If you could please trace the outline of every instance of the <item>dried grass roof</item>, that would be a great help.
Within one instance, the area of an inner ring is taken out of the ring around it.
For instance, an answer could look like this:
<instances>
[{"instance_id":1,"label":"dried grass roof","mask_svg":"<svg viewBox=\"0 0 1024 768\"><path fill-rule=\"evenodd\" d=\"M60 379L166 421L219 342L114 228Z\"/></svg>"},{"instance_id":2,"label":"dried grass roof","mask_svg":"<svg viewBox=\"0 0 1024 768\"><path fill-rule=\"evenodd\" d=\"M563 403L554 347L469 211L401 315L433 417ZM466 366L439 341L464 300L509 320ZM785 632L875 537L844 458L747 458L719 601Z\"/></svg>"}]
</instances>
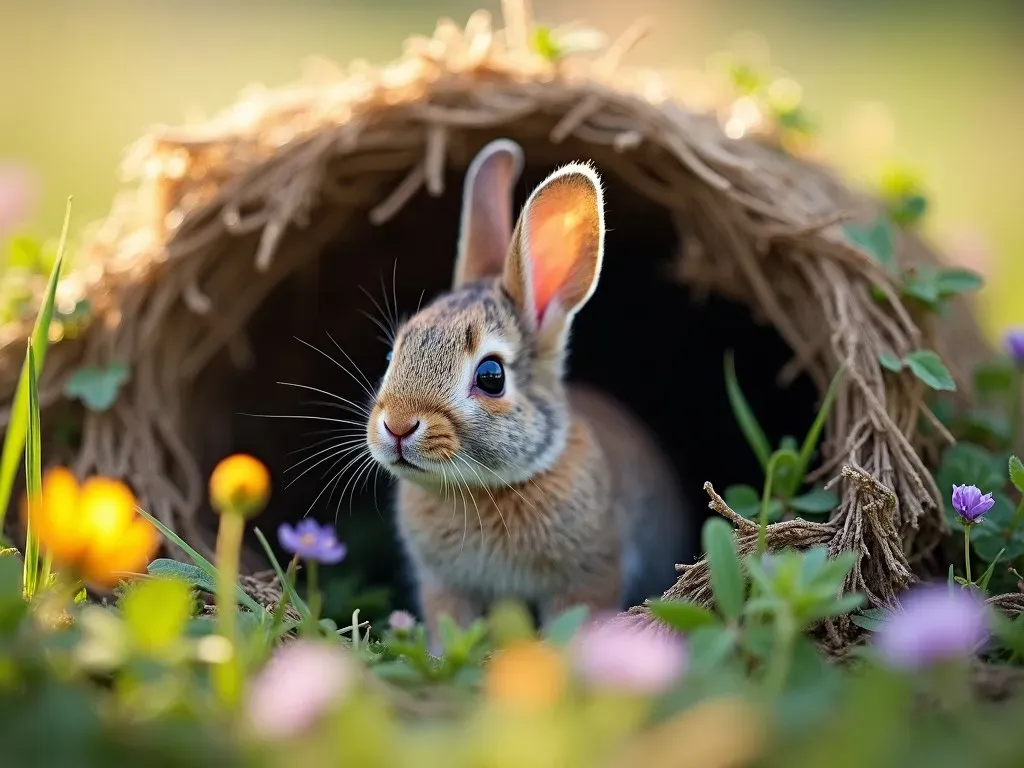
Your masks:
<instances>
[{"instance_id":1,"label":"dried grass roof","mask_svg":"<svg viewBox=\"0 0 1024 768\"><path fill-rule=\"evenodd\" d=\"M79 365L115 359L128 363L133 375L110 412L87 414L77 469L125 476L156 515L188 537L203 499L203 483L184 436L187 386L214 356L221 353L274 286L358 215L382 225L420 188L442 195L446 166L463 167L487 138L506 133L524 145L528 156L565 160L562 142L584 147L605 174L615 174L674 216L688 241L677 279L743 301L780 332L795 354L783 377L806 371L822 391L840 363L848 372L827 430L822 477L843 471L841 506L828 523L782 522L769 531L773 544L826 543L833 552L852 548L863 555L849 582L884 605L912 578L912 562L932 550L943 527L938 491L921 456L928 445L917 429L925 391L912 376L885 374L878 363L879 352L907 353L926 344L941 350L948 339L904 308L882 267L843 238L839 221L873 218L879 207L869 197L846 187L831 171L783 152L766 140L727 138L713 115L696 114L671 97L670 77L623 67L622 58L641 32L634 27L597 56L552 62L534 52L528 43L529 21L521 3L508 1L504 29L494 30L486 12L474 13L464 29L442 21L431 38L411 37L397 61L379 70L357 62L344 71L321 68L296 85L277 90L253 89L208 124L154 130L132 147L125 167L135 183L89 236L59 291L61 302L90 297L95 317L82 337L53 347L40 387L44 406L59 401L66 376ZM28 327L17 325L0 329L0 388L8 404ZM963 305L955 315L959 360L966 362L985 347ZM936 259L915 236L902 235L899 256L907 261ZM700 564L684 571L678 589L703 596L707 574ZM886 304L871 299L870 285L882 286ZM749 525L738 518L741 543L749 545Z\"/></svg>"}]
</instances>

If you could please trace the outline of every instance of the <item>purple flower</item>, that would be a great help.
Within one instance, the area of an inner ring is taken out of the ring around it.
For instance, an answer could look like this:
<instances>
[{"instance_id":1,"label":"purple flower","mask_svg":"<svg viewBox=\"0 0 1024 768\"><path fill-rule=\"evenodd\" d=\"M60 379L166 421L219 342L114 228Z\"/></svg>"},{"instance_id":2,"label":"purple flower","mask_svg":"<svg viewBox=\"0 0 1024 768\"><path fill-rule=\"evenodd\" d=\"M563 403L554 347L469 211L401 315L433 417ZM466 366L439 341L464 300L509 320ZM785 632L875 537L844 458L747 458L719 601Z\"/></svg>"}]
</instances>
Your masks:
<instances>
[{"instance_id":1,"label":"purple flower","mask_svg":"<svg viewBox=\"0 0 1024 768\"><path fill-rule=\"evenodd\" d=\"M875 644L885 662L891 667L910 670L923 668L936 663L972 657L989 636L987 605L974 592L958 588L951 590L946 584L932 584L913 588L902 600L902 610L892 614L877 633Z\"/></svg>"},{"instance_id":2,"label":"purple flower","mask_svg":"<svg viewBox=\"0 0 1024 768\"><path fill-rule=\"evenodd\" d=\"M994 506L995 502L991 493L983 494L978 487L971 485L953 486L952 497L952 506L964 523L976 523Z\"/></svg>"},{"instance_id":3,"label":"purple flower","mask_svg":"<svg viewBox=\"0 0 1024 768\"><path fill-rule=\"evenodd\" d=\"M404 634L410 632L414 627L416 623L415 619L409 612L402 610L396 610L391 613L389 617L389 625L392 630L399 634Z\"/></svg>"},{"instance_id":4,"label":"purple flower","mask_svg":"<svg viewBox=\"0 0 1024 768\"><path fill-rule=\"evenodd\" d=\"M597 687L620 689L637 693L652 694L663 692L677 680L686 667L687 657L682 637L640 617L621 615L600 617L582 629L574 641L573 652L574 665L581 678Z\"/></svg>"},{"instance_id":5,"label":"purple flower","mask_svg":"<svg viewBox=\"0 0 1024 768\"><path fill-rule=\"evenodd\" d=\"M326 564L334 564L340 562L348 552L346 546L337 539L333 526L328 525L320 526L315 520L306 518L293 527L283 523L278 530L279 541L284 549L304 559L317 561Z\"/></svg>"},{"instance_id":6,"label":"purple flower","mask_svg":"<svg viewBox=\"0 0 1024 768\"><path fill-rule=\"evenodd\" d=\"M1010 329L1005 333L1004 342L1006 349L1009 354L1018 365L1024 365L1024 327Z\"/></svg>"},{"instance_id":7,"label":"purple flower","mask_svg":"<svg viewBox=\"0 0 1024 768\"><path fill-rule=\"evenodd\" d=\"M311 726L351 689L357 677L357 672L344 651L339 646L297 639L276 651L248 688L246 700L247 721L258 734L275 738L285 738L296 735Z\"/></svg>"}]
</instances>

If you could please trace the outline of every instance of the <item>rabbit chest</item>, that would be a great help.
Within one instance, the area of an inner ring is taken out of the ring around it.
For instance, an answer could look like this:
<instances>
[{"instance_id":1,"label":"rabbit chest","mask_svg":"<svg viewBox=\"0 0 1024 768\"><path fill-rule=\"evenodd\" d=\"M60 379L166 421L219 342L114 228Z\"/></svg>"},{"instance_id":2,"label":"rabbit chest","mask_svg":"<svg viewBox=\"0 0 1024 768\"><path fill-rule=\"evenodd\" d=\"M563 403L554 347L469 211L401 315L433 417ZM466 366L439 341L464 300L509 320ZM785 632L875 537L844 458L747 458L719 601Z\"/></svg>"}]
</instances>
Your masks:
<instances>
[{"instance_id":1,"label":"rabbit chest","mask_svg":"<svg viewBox=\"0 0 1024 768\"><path fill-rule=\"evenodd\" d=\"M408 481L400 481L398 499L398 529L420 577L491 598L510 596L534 600L570 588L597 564L618 569L623 550L620 526L601 452L590 442L590 435L573 430L565 454L549 471L518 487L442 489L423 487Z\"/></svg>"}]
</instances>

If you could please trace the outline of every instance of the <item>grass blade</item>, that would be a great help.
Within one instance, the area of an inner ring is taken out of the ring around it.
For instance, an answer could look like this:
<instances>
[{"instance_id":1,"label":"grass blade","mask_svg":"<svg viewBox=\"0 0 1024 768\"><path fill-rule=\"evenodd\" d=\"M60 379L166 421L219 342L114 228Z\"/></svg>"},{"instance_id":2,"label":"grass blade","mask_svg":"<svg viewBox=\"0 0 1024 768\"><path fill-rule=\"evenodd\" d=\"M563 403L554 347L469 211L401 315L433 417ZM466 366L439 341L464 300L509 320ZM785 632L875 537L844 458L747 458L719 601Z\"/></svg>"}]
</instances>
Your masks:
<instances>
[{"instance_id":1,"label":"grass blade","mask_svg":"<svg viewBox=\"0 0 1024 768\"><path fill-rule=\"evenodd\" d=\"M18 381L10 416L0 455L0 531L3 530L16 476L20 465L28 426L28 399L29 395L28 364L27 359ZM71 197L67 202L63 224L56 257L49 277L45 295L33 328L31 343L34 348L34 372L37 378L43 367L49 342L49 329L52 318L57 286L62 268L67 241L71 207Z\"/></svg>"},{"instance_id":2,"label":"grass blade","mask_svg":"<svg viewBox=\"0 0 1024 768\"><path fill-rule=\"evenodd\" d=\"M138 506L137 511L154 525L164 536L175 544L191 558L196 566L202 569L215 585L217 579L217 567L194 549L175 533L154 516ZM237 600L262 620L265 616L269 616L269 612L238 585L236 585Z\"/></svg>"},{"instance_id":3,"label":"grass blade","mask_svg":"<svg viewBox=\"0 0 1024 768\"><path fill-rule=\"evenodd\" d=\"M39 574L39 543L36 531L36 516L41 498L41 471L40 424L36 370L33 339L29 339L26 354L25 370L29 384L28 391L26 419L27 425L27 438L25 444L27 525L23 578L23 591L26 599L31 599L37 593Z\"/></svg>"},{"instance_id":4,"label":"grass blade","mask_svg":"<svg viewBox=\"0 0 1024 768\"><path fill-rule=\"evenodd\" d=\"M725 361L725 380L729 401L738 425L763 468L767 467L771 453L771 447L764 433L740 388L736 375L733 351L729 350L726 354Z\"/></svg>"},{"instance_id":5,"label":"grass blade","mask_svg":"<svg viewBox=\"0 0 1024 768\"><path fill-rule=\"evenodd\" d=\"M844 371L844 367L840 366L832 380L816 417L806 436L800 452L799 476L801 481L806 473L812 456L818 444L823 428L837 396Z\"/></svg>"},{"instance_id":6,"label":"grass blade","mask_svg":"<svg viewBox=\"0 0 1024 768\"><path fill-rule=\"evenodd\" d=\"M312 616L309 608L306 603L302 600L285 574L273 553L272 549L260 528L254 528L254 532L263 547L268 558L282 586L282 590L286 592L290 600L302 618L304 623L312 622Z\"/></svg>"}]
</instances>

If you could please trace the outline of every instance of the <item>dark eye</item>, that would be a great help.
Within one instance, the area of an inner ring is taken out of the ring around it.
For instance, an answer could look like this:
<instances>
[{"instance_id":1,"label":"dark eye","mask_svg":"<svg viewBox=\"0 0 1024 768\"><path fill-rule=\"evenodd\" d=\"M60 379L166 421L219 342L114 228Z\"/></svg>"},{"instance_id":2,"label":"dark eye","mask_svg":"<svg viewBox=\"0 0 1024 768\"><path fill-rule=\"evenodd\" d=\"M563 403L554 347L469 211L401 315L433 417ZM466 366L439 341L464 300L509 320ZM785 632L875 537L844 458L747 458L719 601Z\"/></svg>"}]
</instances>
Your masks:
<instances>
[{"instance_id":1,"label":"dark eye","mask_svg":"<svg viewBox=\"0 0 1024 768\"><path fill-rule=\"evenodd\" d=\"M491 357L482 361L477 367L475 375L475 387L489 396L496 397L503 393L505 385L505 374L502 364L498 359Z\"/></svg>"},{"instance_id":2,"label":"dark eye","mask_svg":"<svg viewBox=\"0 0 1024 768\"><path fill-rule=\"evenodd\" d=\"M386 358L387 362L391 362L393 356L393 352L389 350L386 355Z\"/></svg>"}]
</instances>

